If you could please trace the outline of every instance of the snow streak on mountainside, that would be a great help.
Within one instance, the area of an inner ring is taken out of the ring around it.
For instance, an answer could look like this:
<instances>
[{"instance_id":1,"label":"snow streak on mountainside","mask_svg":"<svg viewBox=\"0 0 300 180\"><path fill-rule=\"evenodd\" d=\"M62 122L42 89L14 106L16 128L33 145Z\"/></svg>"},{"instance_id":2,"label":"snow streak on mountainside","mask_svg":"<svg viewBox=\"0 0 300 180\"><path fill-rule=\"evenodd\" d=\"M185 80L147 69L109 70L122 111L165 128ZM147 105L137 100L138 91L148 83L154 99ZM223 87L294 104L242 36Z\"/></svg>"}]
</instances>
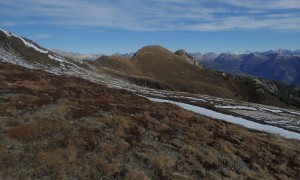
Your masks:
<instances>
[{"instance_id":1,"label":"snow streak on mountainside","mask_svg":"<svg viewBox=\"0 0 300 180\"><path fill-rule=\"evenodd\" d=\"M9 37L13 36L18 38L28 47L32 48L37 51L43 53L47 54L49 52L46 50L44 50L31 43L27 41L21 37L17 35L11 33L1 29L0 30L3 32Z\"/></svg>"},{"instance_id":2,"label":"snow streak on mountainside","mask_svg":"<svg viewBox=\"0 0 300 180\"><path fill-rule=\"evenodd\" d=\"M7 31L2 29L0 29L0 31L2 31L6 36L10 37L11 35L12 34Z\"/></svg>"},{"instance_id":3,"label":"snow streak on mountainside","mask_svg":"<svg viewBox=\"0 0 300 180\"><path fill-rule=\"evenodd\" d=\"M58 57L56 56L57 57L50 55L48 55L49 58L60 62L64 62L66 60L62 59L60 58L62 57Z\"/></svg>"},{"instance_id":4,"label":"snow streak on mountainside","mask_svg":"<svg viewBox=\"0 0 300 180\"><path fill-rule=\"evenodd\" d=\"M16 53L15 53L11 51L9 51L5 49L1 46L0 47L0 60L4 62L8 62L18 65L29 68L34 68L34 66L29 64L25 62L25 60Z\"/></svg>"},{"instance_id":5,"label":"snow streak on mountainside","mask_svg":"<svg viewBox=\"0 0 300 180\"><path fill-rule=\"evenodd\" d=\"M39 48L33 44L25 40L21 37L16 35L12 35L18 38L28 47L32 48L37 51L43 53L47 54L49 52L46 50L42 50L44 49Z\"/></svg>"}]
</instances>

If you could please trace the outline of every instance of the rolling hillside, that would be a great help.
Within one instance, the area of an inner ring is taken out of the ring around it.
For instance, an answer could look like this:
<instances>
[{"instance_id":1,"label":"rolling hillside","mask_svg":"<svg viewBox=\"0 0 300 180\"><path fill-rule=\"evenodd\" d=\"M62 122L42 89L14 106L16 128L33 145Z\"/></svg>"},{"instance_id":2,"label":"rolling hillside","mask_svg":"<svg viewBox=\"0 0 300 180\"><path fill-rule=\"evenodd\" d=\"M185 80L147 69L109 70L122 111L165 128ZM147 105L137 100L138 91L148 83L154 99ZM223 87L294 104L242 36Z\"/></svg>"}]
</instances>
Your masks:
<instances>
[{"instance_id":1,"label":"rolling hillside","mask_svg":"<svg viewBox=\"0 0 300 180\"><path fill-rule=\"evenodd\" d=\"M8 63L0 62L0 151L0 179L122 179L158 179L162 178L181 179L218 179L222 178L235 179L297 179L299 175L299 153L300 145L299 141L248 129L241 126L212 119L199 115L170 104L156 103L125 90L113 89L78 77L62 75L55 75L42 70L30 69Z\"/></svg>"},{"instance_id":2,"label":"rolling hillside","mask_svg":"<svg viewBox=\"0 0 300 180\"><path fill-rule=\"evenodd\" d=\"M279 106L285 104L280 101L278 97L274 96L278 93L276 84L260 79L255 79L226 75L207 70L186 62L182 57L177 55L162 47L158 46L149 46L141 49L131 58L132 63L146 76L163 83L172 90L176 90L204 94L221 97L234 99L245 100L252 102L264 103L268 104L279 105Z\"/></svg>"},{"instance_id":3,"label":"rolling hillside","mask_svg":"<svg viewBox=\"0 0 300 180\"><path fill-rule=\"evenodd\" d=\"M109 70L114 72L117 73L123 73L126 75L141 75L141 72L127 59L120 55L115 55L113 56L102 56L97 59L95 61L89 62L96 67L101 68L109 72Z\"/></svg>"}]
</instances>

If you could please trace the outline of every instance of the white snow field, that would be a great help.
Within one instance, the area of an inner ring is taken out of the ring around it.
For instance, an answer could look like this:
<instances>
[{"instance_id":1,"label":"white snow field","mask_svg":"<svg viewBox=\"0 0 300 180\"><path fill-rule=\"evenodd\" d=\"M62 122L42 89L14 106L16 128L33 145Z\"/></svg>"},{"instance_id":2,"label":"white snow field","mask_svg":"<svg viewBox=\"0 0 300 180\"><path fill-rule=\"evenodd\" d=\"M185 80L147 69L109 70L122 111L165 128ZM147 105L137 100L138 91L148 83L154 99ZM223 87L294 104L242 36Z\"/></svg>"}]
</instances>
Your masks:
<instances>
[{"instance_id":1,"label":"white snow field","mask_svg":"<svg viewBox=\"0 0 300 180\"><path fill-rule=\"evenodd\" d=\"M196 106L178 102L167 100L155 98L152 98L146 97L150 100L155 102L159 102L170 103L178 106L184 109L212 118L225 121L232 123L241 125L246 127L249 128L261 131L265 131L265 132L278 134L282 136L287 138L296 139L300 140L300 134L270 125L265 125L261 124L238 117L235 117L231 115L228 115L214 111L204 108Z\"/></svg>"}]
</instances>

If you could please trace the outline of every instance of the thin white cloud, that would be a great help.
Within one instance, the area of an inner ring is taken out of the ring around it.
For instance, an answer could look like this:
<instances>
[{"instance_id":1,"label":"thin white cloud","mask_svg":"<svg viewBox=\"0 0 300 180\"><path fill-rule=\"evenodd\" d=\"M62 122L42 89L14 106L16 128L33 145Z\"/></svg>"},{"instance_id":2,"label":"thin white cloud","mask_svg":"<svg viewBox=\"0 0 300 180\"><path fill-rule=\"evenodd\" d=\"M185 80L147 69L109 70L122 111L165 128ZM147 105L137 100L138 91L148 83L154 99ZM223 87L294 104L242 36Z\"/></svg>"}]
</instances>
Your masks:
<instances>
[{"instance_id":1,"label":"thin white cloud","mask_svg":"<svg viewBox=\"0 0 300 180\"><path fill-rule=\"evenodd\" d=\"M298 23L299 24L300 23L299 19L294 21L294 23L290 23L290 19L280 18L256 19L247 17L246 17L229 17L231 18L224 19L210 23L191 26L189 29L192 29L196 31L200 31L223 30L234 30L232 29L246 30L244 29L250 30L263 29L284 30L299 29ZM280 24L282 26L276 26L276 24Z\"/></svg>"},{"instance_id":2,"label":"thin white cloud","mask_svg":"<svg viewBox=\"0 0 300 180\"><path fill-rule=\"evenodd\" d=\"M72 26L93 26L119 28L131 30L144 31L169 30L187 30L200 31L231 30L236 29L251 30L255 29L294 30L300 30L300 11L300 0L255 0L251 1L247 0L228 0L224 1L218 0L213 2L208 0L196 1L198 0L147 0L143 1L135 0L116 0L112 1L108 0L99 1L91 0L53 0L49 1L39 0L28 0L25 2L22 0L12 0L8 1L0 2L0 22L10 22L10 25L24 24L46 24Z\"/></svg>"},{"instance_id":3,"label":"thin white cloud","mask_svg":"<svg viewBox=\"0 0 300 180\"><path fill-rule=\"evenodd\" d=\"M298 0L229 0L223 1L219 0L219 2L226 4L230 4L229 5L241 7L255 9L299 9L300 7L300 1Z\"/></svg>"},{"instance_id":4,"label":"thin white cloud","mask_svg":"<svg viewBox=\"0 0 300 180\"><path fill-rule=\"evenodd\" d=\"M14 22L6 21L2 21L1 24L3 26L15 26L18 25Z\"/></svg>"}]
</instances>

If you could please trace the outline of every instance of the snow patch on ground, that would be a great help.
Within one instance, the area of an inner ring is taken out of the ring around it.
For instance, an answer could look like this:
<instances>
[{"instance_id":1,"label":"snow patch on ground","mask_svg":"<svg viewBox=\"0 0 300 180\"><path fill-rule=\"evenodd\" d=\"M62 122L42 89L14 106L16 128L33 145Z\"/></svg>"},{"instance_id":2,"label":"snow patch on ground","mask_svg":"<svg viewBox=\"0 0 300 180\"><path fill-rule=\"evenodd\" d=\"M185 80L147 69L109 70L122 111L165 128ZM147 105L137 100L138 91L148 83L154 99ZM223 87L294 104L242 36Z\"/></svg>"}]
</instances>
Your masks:
<instances>
[{"instance_id":1,"label":"snow patch on ground","mask_svg":"<svg viewBox=\"0 0 300 180\"><path fill-rule=\"evenodd\" d=\"M196 101L207 102L205 100L197 98L189 97L183 97L183 98L192 100Z\"/></svg>"},{"instance_id":2,"label":"snow patch on ground","mask_svg":"<svg viewBox=\"0 0 300 180\"><path fill-rule=\"evenodd\" d=\"M218 108L227 109L231 109L244 110L248 110L257 111L257 109L252 107L244 106L223 106L217 105L214 107Z\"/></svg>"},{"instance_id":3,"label":"snow patch on ground","mask_svg":"<svg viewBox=\"0 0 300 180\"><path fill-rule=\"evenodd\" d=\"M49 54L48 57L53 60L59 61L60 62L64 62L65 60L59 57L53 56Z\"/></svg>"},{"instance_id":4,"label":"snow patch on ground","mask_svg":"<svg viewBox=\"0 0 300 180\"><path fill-rule=\"evenodd\" d=\"M283 111L275 109L261 108L260 109L260 110L267 111L275 113L282 113Z\"/></svg>"},{"instance_id":5,"label":"snow patch on ground","mask_svg":"<svg viewBox=\"0 0 300 180\"><path fill-rule=\"evenodd\" d=\"M291 114L292 114L300 116L300 113L295 112L291 111L288 112Z\"/></svg>"},{"instance_id":6,"label":"snow patch on ground","mask_svg":"<svg viewBox=\"0 0 300 180\"><path fill-rule=\"evenodd\" d=\"M7 62L18 65L29 68L33 68L35 67L25 62L24 59L19 56L15 53L5 50L1 45L0 48L0 61L5 62Z\"/></svg>"},{"instance_id":7,"label":"snow patch on ground","mask_svg":"<svg viewBox=\"0 0 300 180\"><path fill-rule=\"evenodd\" d=\"M278 134L282 136L287 138L296 139L300 140L300 134L280 128L273 126L260 124L255 122L244 119L245 118L236 117L229 115L224 114L204 108L187 104L173 101L155 98L152 98L146 97L150 100L156 102L164 102L173 104L178 106L184 109L212 118L220 120L223 120L232 123L241 125L246 127L249 128L261 131Z\"/></svg>"}]
</instances>

